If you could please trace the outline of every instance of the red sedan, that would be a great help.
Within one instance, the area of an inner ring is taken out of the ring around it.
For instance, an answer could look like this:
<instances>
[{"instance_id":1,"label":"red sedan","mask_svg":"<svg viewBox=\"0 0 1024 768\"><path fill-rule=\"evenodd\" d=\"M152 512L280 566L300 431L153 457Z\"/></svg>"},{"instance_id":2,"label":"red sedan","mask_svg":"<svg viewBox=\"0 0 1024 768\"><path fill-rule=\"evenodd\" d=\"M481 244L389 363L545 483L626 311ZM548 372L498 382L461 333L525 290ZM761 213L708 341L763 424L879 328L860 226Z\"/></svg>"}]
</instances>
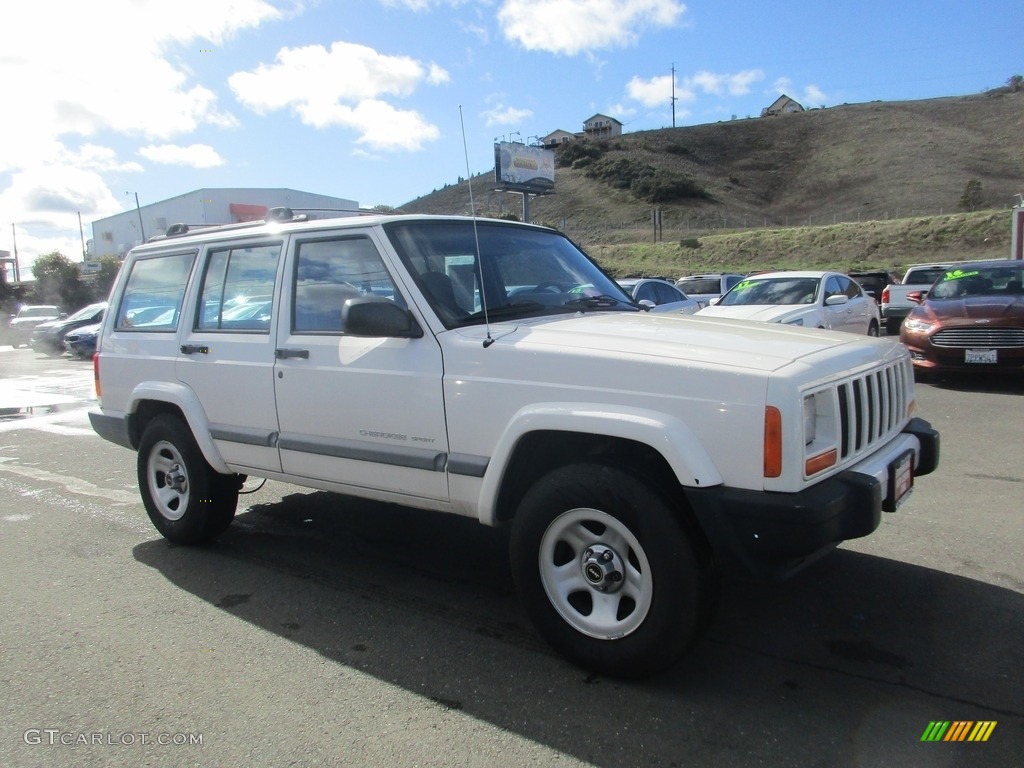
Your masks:
<instances>
[{"instance_id":1,"label":"red sedan","mask_svg":"<svg viewBox=\"0 0 1024 768\"><path fill-rule=\"evenodd\" d=\"M927 292L914 292L908 295L917 305L901 325L900 339L910 350L915 371L1022 368L1024 362L1024 262L1012 260L994 260L981 262L966 262L949 267Z\"/></svg>"}]
</instances>

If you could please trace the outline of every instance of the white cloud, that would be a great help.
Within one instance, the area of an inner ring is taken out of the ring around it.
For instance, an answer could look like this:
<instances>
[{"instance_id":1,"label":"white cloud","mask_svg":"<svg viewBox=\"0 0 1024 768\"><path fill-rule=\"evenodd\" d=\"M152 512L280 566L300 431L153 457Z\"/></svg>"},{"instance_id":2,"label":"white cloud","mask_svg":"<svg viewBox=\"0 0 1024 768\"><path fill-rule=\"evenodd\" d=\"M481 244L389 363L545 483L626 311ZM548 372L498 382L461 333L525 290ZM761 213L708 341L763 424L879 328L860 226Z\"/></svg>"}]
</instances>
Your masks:
<instances>
[{"instance_id":1,"label":"white cloud","mask_svg":"<svg viewBox=\"0 0 1024 768\"><path fill-rule=\"evenodd\" d=\"M142 3L131 0L105 0L101 13L89 3L30 3L24 5L0 27L0 82L4 82L5 104L17 104L20 119L4 121L5 142L0 143L0 170L25 167L26 160L54 160L59 151L57 141L69 135L90 136L104 130L163 138L191 131L201 124L231 125L233 118L218 111L215 94L169 60L168 53L190 41L203 40L216 45L239 31L281 16L281 12L263 0L234 0L230 3L211 3L201 0Z\"/></svg>"},{"instance_id":2,"label":"white cloud","mask_svg":"<svg viewBox=\"0 0 1024 768\"><path fill-rule=\"evenodd\" d=\"M196 144L185 146L169 144L149 145L139 149L139 154L152 162L168 165L178 165L196 168L204 168L217 167L225 164L224 159L210 145Z\"/></svg>"},{"instance_id":3,"label":"white cloud","mask_svg":"<svg viewBox=\"0 0 1024 768\"><path fill-rule=\"evenodd\" d=\"M532 110L520 108L510 107L500 103L480 114L485 118L485 123L488 127L510 125L521 125L524 120L531 118L533 114Z\"/></svg>"},{"instance_id":4,"label":"white cloud","mask_svg":"<svg viewBox=\"0 0 1024 768\"><path fill-rule=\"evenodd\" d=\"M646 80L639 77L633 77L627 84L626 88L627 96L648 108L659 106L671 106L671 101L673 90L671 74L651 78ZM696 98L695 92L684 84L677 82L675 86L675 96L677 101L690 102Z\"/></svg>"},{"instance_id":5,"label":"white cloud","mask_svg":"<svg viewBox=\"0 0 1024 768\"><path fill-rule=\"evenodd\" d=\"M370 47L335 41L328 50L318 45L281 49L273 64L262 64L252 71L235 73L228 80L231 89L242 104L260 114L291 108L306 125L322 128L338 125L361 131L360 142L384 149L419 149L427 141L438 138L439 131L415 111L403 110L381 100L383 96L409 96L423 83L436 84L447 82L449 73L434 63L426 66L411 57L382 55Z\"/></svg>"},{"instance_id":6,"label":"white cloud","mask_svg":"<svg viewBox=\"0 0 1024 768\"><path fill-rule=\"evenodd\" d=\"M99 174L94 171L60 165L38 167L13 174L10 186L0 194L0 208L18 224L38 226L47 226L78 229L77 214L81 213L84 219L88 217L97 218L118 212L125 207L115 199Z\"/></svg>"},{"instance_id":7,"label":"white cloud","mask_svg":"<svg viewBox=\"0 0 1024 768\"><path fill-rule=\"evenodd\" d=\"M708 94L721 95L745 95L750 93L752 84L764 80L764 74L760 69L742 71L732 74L724 74L701 71L684 80L687 86L699 89Z\"/></svg>"},{"instance_id":8,"label":"white cloud","mask_svg":"<svg viewBox=\"0 0 1024 768\"><path fill-rule=\"evenodd\" d=\"M504 0L498 12L498 20L507 39L517 43L527 50L540 50L557 54L574 55L591 50L623 47L635 44L644 29L670 27L677 24L687 7L676 0Z\"/></svg>"},{"instance_id":9,"label":"white cloud","mask_svg":"<svg viewBox=\"0 0 1024 768\"><path fill-rule=\"evenodd\" d=\"M817 86L813 84L809 84L803 91L802 102L803 106L807 107L812 106L820 106L824 104L827 99L826 94Z\"/></svg>"}]
</instances>

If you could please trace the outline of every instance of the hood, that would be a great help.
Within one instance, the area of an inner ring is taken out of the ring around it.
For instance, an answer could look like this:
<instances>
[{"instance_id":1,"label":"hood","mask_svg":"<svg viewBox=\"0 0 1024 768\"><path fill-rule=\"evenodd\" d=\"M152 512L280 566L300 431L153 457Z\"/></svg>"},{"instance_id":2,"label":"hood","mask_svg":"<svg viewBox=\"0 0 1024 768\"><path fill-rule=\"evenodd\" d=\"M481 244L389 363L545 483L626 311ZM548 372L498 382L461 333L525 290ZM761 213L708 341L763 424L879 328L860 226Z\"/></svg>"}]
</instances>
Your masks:
<instances>
[{"instance_id":1,"label":"hood","mask_svg":"<svg viewBox=\"0 0 1024 768\"><path fill-rule=\"evenodd\" d=\"M1000 296L996 295L981 295L952 299L926 300L926 307L940 321L961 319L965 320L984 319L999 320L1024 319L1024 297L1017 295Z\"/></svg>"},{"instance_id":2,"label":"hood","mask_svg":"<svg viewBox=\"0 0 1024 768\"><path fill-rule=\"evenodd\" d=\"M514 324L491 324L491 334L496 346L510 344L520 348L528 347L549 348L569 356L575 349L585 356L611 356L624 359L643 357L680 363L748 369L766 372L775 371L802 358L825 350L864 342L862 337L839 333L733 320L669 314L607 312L584 314L555 319L539 317ZM450 332L469 340L482 340L487 336L484 326L474 326Z\"/></svg>"},{"instance_id":3,"label":"hood","mask_svg":"<svg viewBox=\"0 0 1024 768\"><path fill-rule=\"evenodd\" d=\"M701 316L754 320L761 322L783 322L785 318L791 315L798 316L807 310L812 305L732 305L728 306L712 305L701 310Z\"/></svg>"}]
</instances>

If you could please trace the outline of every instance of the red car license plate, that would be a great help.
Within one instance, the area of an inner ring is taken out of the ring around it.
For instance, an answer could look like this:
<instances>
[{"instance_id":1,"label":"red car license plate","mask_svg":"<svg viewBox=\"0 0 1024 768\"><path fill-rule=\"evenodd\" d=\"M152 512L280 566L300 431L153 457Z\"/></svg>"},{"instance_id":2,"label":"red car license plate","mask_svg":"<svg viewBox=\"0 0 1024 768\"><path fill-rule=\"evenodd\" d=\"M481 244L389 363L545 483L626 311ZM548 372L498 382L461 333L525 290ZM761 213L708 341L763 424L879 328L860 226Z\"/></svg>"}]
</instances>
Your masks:
<instances>
[{"instance_id":1,"label":"red car license plate","mask_svg":"<svg viewBox=\"0 0 1024 768\"><path fill-rule=\"evenodd\" d=\"M996 349L965 349L965 363L994 364L998 362Z\"/></svg>"}]
</instances>

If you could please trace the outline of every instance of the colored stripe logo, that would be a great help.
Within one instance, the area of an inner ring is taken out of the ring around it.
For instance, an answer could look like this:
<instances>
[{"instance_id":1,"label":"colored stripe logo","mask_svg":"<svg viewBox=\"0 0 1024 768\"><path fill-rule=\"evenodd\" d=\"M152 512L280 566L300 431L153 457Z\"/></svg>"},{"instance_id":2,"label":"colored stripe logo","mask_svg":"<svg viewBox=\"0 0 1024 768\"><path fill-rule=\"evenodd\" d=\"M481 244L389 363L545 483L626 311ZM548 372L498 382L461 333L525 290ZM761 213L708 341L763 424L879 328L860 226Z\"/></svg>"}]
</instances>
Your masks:
<instances>
[{"instance_id":1,"label":"colored stripe logo","mask_svg":"<svg viewBox=\"0 0 1024 768\"><path fill-rule=\"evenodd\" d=\"M997 724L997 721L931 721L921 737L921 742L936 742L940 741L953 742L962 742L966 741L979 742L988 740Z\"/></svg>"}]
</instances>

